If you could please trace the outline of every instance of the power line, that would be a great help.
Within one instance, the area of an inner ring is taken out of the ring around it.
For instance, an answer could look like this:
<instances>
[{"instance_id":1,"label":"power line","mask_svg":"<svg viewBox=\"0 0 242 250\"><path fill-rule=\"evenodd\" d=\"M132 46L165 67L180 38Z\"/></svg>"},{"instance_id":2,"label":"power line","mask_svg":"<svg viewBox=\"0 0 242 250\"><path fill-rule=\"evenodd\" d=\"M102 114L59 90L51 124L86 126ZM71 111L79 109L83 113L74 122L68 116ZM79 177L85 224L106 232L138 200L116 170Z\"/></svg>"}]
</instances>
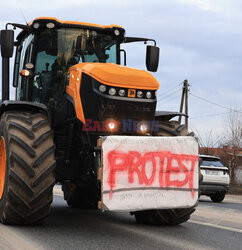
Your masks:
<instances>
[{"instance_id":1,"label":"power line","mask_svg":"<svg viewBox=\"0 0 242 250\"><path fill-rule=\"evenodd\" d=\"M156 101L158 102L162 100L166 99L171 96L178 92L179 91L181 91L181 88L179 88L179 89L174 91L167 95L163 97L162 97L158 100Z\"/></svg>"},{"instance_id":2,"label":"power line","mask_svg":"<svg viewBox=\"0 0 242 250\"><path fill-rule=\"evenodd\" d=\"M174 90L182 84L183 83L180 83L175 86L171 88L165 92L164 92L157 96L157 98L164 96L165 96Z\"/></svg>"},{"instance_id":3,"label":"power line","mask_svg":"<svg viewBox=\"0 0 242 250\"><path fill-rule=\"evenodd\" d=\"M160 105L164 104L169 103L173 100L179 97L179 99L181 95L179 94L176 95L171 97L170 96L169 100L163 100L165 99L160 100L159 104L162 104Z\"/></svg>"},{"instance_id":4,"label":"power line","mask_svg":"<svg viewBox=\"0 0 242 250\"><path fill-rule=\"evenodd\" d=\"M173 93L176 94L169 97L160 99L159 102L160 103L166 103L172 101L170 100L174 100L174 99L179 97L180 99L181 95L180 93L177 94ZM166 99L170 98L169 99L169 100Z\"/></svg>"},{"instance_id":5,"label":"power line","mask_svg":"<svg viewBox=\"0 0 242 250\"><path fill-rule=\"evenodd\" d=\"M167 90L165 91L167 92L164 92L159 95L158 96L158 97L168 93L172 91L181 85L181 83L178 84L171 88Z\"/></svg>"},{"instance_id":6,"label":"power line","mask_svg":"<svg viewBox=\"0 0 242 250\"><path fill-rule=\"evenodd\" d=\"M235 110L222 105L211 101L204 98L198 96L191 93L189 94L199 99L209 103L220 107L234 112L242 112L242 111L238 110Z\"/></svg>"},{"instance_id":7,"label":"power line","mask_svg":"<svg viewBox=\"0 0 242 250\"><path fill-rule=\"evenodd\" d=\"M229 112L224 112L222 113L209 114L201 115L202 116L189 117L189 119L195 119L205 117L213 116L217 116L222 115L229 114Z\"/></svg>"},{"instance_id":8,"label":"power line","mask_svg":"<svg viewBox=\"0 0 242 250\"><path fill-rule=\"evenodd\" d=\"M178 89L174 89L173 91L165 93L165 94L159 96L158 99L162 99L167 97L168 96L173 95L171 94L175 93L180 90L180 88Z\"/></svg>"}]
</instances>

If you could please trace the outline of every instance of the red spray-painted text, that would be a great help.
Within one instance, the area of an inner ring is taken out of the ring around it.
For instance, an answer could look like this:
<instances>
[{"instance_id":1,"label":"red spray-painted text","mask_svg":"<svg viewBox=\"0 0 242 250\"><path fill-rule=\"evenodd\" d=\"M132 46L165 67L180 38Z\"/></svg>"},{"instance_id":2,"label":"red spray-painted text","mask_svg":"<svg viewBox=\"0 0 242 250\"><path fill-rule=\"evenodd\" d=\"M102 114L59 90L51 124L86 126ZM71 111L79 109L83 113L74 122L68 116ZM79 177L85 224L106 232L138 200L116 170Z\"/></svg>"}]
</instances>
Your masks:
<instances>
[{"instance_id":1,"label":"red spray-painted text","mask_svg":"<svg viewBox=\"0 0 242 250\"><path fill-rule=\"evenodd\" d=\"M137 175L139 184L143 186L152 186L156 178L158 178L160 187L168 188L169 187L179 188L186 187L190 189L193 198L195 193L194 188L194 180L195 166L198 161L198 155L174 154L171 152L147 152L143 154L136 151L130 151L126 153L114 150L107 153L109 170L107 182L110 187L111 193L116 186L116 180L119 174L126 172L127 174L127 180L130 184L134 183L134 176ZM174 176L179 176L182 175L182 178L174 178ZM149 166L148 171L146 166L149 162ZM188 170L188 165L190 166Z\"/></svg>"}]
</instances>

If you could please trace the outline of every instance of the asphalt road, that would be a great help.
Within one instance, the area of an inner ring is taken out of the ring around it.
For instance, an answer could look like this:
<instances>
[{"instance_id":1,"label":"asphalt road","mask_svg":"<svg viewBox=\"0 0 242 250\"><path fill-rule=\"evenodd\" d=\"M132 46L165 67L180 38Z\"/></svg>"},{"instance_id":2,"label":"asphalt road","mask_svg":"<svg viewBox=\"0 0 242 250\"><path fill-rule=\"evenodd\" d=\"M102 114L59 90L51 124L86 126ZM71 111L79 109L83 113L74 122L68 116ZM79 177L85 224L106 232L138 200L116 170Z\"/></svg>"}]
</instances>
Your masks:
<instances>
[{"instance_id":1,"label":"asphalt road","mask_svg":"<svg viewBox=\"0 0 242 250\"><path fill-rule=\"evenodd\" d=\"M134 218L128 213L102 213L98 211L84 210L76 210L67 207L63 199L61 190L57 186L55 193L51 214L43 225L31 227L21 227L0 225L0 249L104 249L242 249L242 196L234 196L228 195L223 203L217 204L213 203L205 197L202 197L197 208L190 221L181 225L172 227L162 226L144 226L136 224Z\"/></svg>"}]
</instances>

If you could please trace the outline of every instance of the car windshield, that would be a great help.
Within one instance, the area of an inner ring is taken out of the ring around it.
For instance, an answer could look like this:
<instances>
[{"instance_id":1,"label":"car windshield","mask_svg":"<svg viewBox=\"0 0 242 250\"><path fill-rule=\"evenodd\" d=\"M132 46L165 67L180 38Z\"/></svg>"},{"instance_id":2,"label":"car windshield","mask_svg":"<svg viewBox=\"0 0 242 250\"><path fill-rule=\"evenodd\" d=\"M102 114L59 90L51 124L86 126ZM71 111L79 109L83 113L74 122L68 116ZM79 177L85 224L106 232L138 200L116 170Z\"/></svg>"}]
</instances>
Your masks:
<instances>
[{"instance_id":1,"label":"car windshield","mask_svg":"<svg viewBox=\"0 0 242 250\"><path fill-rule=\"evenodd\" d=\"M205 159L207 160L203 160L201 165L204 166L212 166L219 167L223 167L225 166L221 163L222 162L216 159Z\"/></svg>"}]
</instances>

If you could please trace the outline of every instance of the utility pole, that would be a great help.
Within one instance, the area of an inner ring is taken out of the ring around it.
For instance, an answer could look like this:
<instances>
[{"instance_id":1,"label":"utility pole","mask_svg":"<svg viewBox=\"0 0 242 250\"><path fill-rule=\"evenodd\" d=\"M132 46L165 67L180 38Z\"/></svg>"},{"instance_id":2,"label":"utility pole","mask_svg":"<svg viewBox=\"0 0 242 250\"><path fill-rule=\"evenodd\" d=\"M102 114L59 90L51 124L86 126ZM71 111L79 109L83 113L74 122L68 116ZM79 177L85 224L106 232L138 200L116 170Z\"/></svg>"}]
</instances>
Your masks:
<instances>
[{"instance_id":1,"label":"utility pole","mask_svg":"<svg viewBox=\"0 0 242 250\"><path fill-rule=\"evenodd\" d=\"M188 81L189 80L184 80L183 85L181 100L179 113L180 112L181 113L183 112L184 102L185 100L185 125L187 129L188 127L188 93L190 84L189 86ZM182 118L180 115L179 117L179 124L181 124L181 120Z\"/></svg>"}]
</instances>

